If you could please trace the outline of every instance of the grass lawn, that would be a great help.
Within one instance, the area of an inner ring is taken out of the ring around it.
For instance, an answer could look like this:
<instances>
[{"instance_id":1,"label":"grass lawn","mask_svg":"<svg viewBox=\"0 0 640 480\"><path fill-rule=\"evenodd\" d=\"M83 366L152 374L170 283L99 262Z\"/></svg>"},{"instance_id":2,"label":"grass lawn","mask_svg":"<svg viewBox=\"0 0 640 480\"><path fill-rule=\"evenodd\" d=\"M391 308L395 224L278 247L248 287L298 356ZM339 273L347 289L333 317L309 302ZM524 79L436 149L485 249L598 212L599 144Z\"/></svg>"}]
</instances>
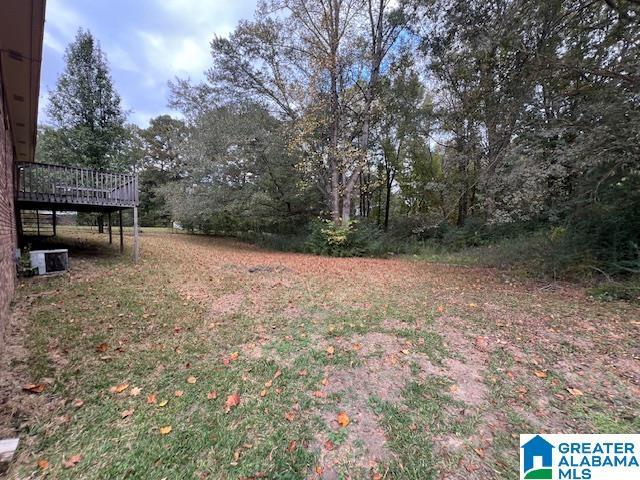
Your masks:
<instances>
[{"instance_id":1,"label":"grass lawn","mask_svg":"<svg viewBox=\"0 0 640 480\"><path fill-rule=\"evenodd\" d=\"M341 478L364 479L517 478L520 433L619 433L640 431L640 306L595 302L573 286L522 284L495 270L442 265L412 258L380 259L337 259L267 251L226 239L145 231L142 240L142 264L135 266L95 232L64 230L72 252L72 270L65 276L20 280L12 324L8 327L0 417L3 437L18 429L22 440L17 459L7 474L9 478L139 478L168 479Z\"/></svg>"}]
</instances>

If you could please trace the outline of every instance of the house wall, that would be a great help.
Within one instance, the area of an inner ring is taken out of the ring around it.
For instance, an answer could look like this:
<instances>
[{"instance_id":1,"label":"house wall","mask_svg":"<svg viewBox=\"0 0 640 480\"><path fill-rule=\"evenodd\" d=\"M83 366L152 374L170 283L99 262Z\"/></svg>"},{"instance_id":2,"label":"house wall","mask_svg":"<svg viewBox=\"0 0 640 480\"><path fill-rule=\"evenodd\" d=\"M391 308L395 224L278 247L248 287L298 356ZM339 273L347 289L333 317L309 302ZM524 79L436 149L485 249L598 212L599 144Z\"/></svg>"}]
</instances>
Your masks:
<instances>
[{"instance_id":1,"label":"house wall","mask_svg":"<svg viewBox=\"0 0 640 480\"><path fill-rule=\"evenodd\" d=\"M5 326L8 318L10 303L13 296L16 281L15 250L17 240L14 205L14 193L13 172L14 158L11 133L9 129L5 108L4 95L0 78L0 353L3 349Z\"/></svg>"}]
</instances>

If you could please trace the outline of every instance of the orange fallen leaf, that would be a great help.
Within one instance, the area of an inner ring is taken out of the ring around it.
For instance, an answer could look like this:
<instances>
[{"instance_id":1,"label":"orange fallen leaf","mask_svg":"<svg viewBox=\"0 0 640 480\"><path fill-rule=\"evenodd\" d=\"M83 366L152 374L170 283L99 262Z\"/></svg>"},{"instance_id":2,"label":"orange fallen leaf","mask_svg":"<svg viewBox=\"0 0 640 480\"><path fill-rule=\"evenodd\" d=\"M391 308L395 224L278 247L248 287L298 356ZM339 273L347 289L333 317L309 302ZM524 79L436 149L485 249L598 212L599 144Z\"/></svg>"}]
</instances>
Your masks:
<instances>
[{"instance_id":1,"label":"orange fallen leaf","mask_svg":"<svg viewBox=\"0 0 640 480\"><path fill-rule=\"evenodd\" d=\"M329 355L333 355L335 352L335 350L333 346L328 346L326 349L326 353Z\"/></svg>"},{"instance_id":2,"label":"orange fallen leaf","mask_svg":"<svg viewBox=\"0 0 640 480\"><path fill-rule=\"evenodd\" d=\"M207 398L210 400L216 400L218 395L216 390L213 390L207 393Z\"/></svg>"},{"instance_id":3,"label":"orange fallen leaf","mask_svg":"<svg viewBox=\"0 0 640 480\"><path fill-rule=\"evenodd\" d=\"M328 440L324 443L324 448L329 451L331 451L335 449L335 446L332 441Z\"/></svg>"},{"instance_id":4,"label":"orange fallen leaf","mask_svg":"<svg viewBox=\"0 0 640 480\"><path fill-rule=\"evenodd\" d=\"M261 398L262 397L265 397L267 394L267 389L262 389L264 390L261 390L259 394Z\"/></svg>"},{"instance_id":5,"label":"orange fallen leaf","mask_svg":"<svg viewBox=\"0 0 640 480\"><path fill-rule=\"evenodd\" d=\"M117 393L115 394L121 393L126 390L129 386L129 384L127 383L123 383L115 386L113 386L108 390L112 393Z\"/></svg>"},{"instance_id":6,"label":"orange fallen leaf","mask_svg":"<svg viewBox=\"0 0 640 480\"><path fill-rule=\"evenodd\" d=\"M232 408L238 406L240 403L240 396L237 392L228 396L228 397L225 403L225 413L229 413Z\"/></svg>"},{"instance_id":7,"label":"orange fallen leaf","mask_svg":"<svg viewBox=\"0 0 640 480\"><path fill-rule=\"evenodd\" d=\"M281 376L282 373L280 369L277 369L275 373L273 378L274 380Z\"/></svg>"},{"instance_id":8,"label":"orange fallen leaf","mask_svg":"<svg viewBox=\"0 0 640 480\"><path fill-rule=\"evenodd\" d=\"M547 373L541 370L536 370L535 372L534 370L534 375L539 378L547 378Z\"/></svg>"},{"instance_id":9,"label":"orange fallen leaf","mask_svg":"<svg viewBox=\"0 0 640 480\"><path fill-rule=\"evenodd\" d=\"M577 397L579 396L583 396L584 394L582 391L577 388L567 388L567 391L572 395Z\"/></svg>"},{"instance_id":10,"label":"orange fallen leaf","mask_svg":"<svg viewBox=\"0 0 640 480\"><path fill-rule=\"evenodd\" d=\"M293 440L291 441L290 441L288 446L287 448L287 452L290 453L294 452L296 450L297 446L297 442Z\"/></svg>"},{"instance_id":11,"label":"orange fallen leaf","mask_svg":"<svg viewBox=\"0 0 640 480\"><path fill-rule=\"evenodd\" d=\"M402 349L401 352L402 353L405 355L409 355L410 351L407 349Z\"/></svg>"},{"instance_id":12,"label":"orange fallen leaf","mask_svg":"<svg viewBox=\"0 0 640 480\"><path fill-rule=\"evenodd\" d=\"M235 351L229 356L229 360L232 361L233 361L237 360L239 356L239 352Z\"/></svg>"},{"instance_id":13,"label":"orange fallen leaf","mask_svg":"<svg viewBox=\"0 0 640 480\"><path fill-rule=\"evenodd\" d=\"M138 387L133 387L130 391L130 395L135 397L139 395L141 391L142 390Z\"/></svg>"},{"instance_id":14,"label":"orange fallen leaf","mask_svg":"<svg viewBox=\"0 0 640 480\"><path fill-rule=\"evenodd\" d=\"M313 392L313 396L317 398L324 398L328 395L327 394L319 390Z\"/></svg>"},{"instance_id":15,"label":"orange fallen leaf","mask_svg":"<svg viewBox=\"0 0 640 480\"><path fill-rule=\"evenodd\" d=\"M165 435L169 434L172 430L172 427L170 426L159 427L159 431L161 435Z\"/></svg>"},{"instance_id":16,"label":"orange fallen leaf","mask_svg":"<svg viewBox=\"0 0 640 480\"><path fill-rule=\"evenodd\" d=\"M195 384L197 382L197 378L193 376L189 376L186 381L190 384Z\"/></svg>"},{"instance_id":17,"label":"orange fallen leaf","mask_svg":"<svg viewBox=\"0 0 640 480\"><path fill-rule=\"evenodd\" d=\"M441 313L444 312L445 309L444 306L440 305L437 308L437 312Z\"/></svg>"},{"instance_id":18,"label":"orange fallen leaf","mask_svg":"<svg viewBox=\"0 0 640 480\"><path fill-rule=\"evenodd\" d=\"M79 408L83 406L84 405L84 401L80 399L75 399L72 403L73 406L77 408Z\"/></svg>"},{"instance_id":19,"label":"orange fallen leaf","mask_svg":"<svg viewBox=\"0 0 640 480\"><path fill-rule=\"evenodd\" d=\"M337 420L338 424L342 427L346 427L350 422L349 416L348 416L346 412L340 412L337 416Z\"/></svg>"},{"instance_id":20,"label":"orange fallen leaf","mask_svg":"<svg viewBox=\"0 0 640 480\"><path fill-rule=\"evenodd\" d=\"M316 474L321 475L322 475L324 470L322 466L316 466L315 469Z\"/></svg>"},{"instance_id":21,"label":"orange fallen leaf","mask_svg":"<svg viewBox=\"0 0 640 480\"><path fill-rule=\"evenodd\" d=\"M373 474L372 472L371 480L382 480L383 478L382 474L381 474L378 472L374 472Z\"/></svg>"},{"instance_id":22,"label":"orange fallen leaf","mask_svg":"<svg viewBox=\"0 0 640 480\"><path fill-rule=\"evenodd\" d=\"M286 412L284 416L287 421L292 422L295 418L295 413L291 411L287 412Z\"/></svg>"},{"instance_id":23,"label":"orange fallen leaf","mask_svg":"<svg viewBox=\"0 0 640 480\"><path fill-rule=\"evenodd\" d=\"M174 393L175 397L182 397L184 394L185 393L181 390L176 390Z\"/></svg>"},{"instance_id":24,"label":"orange fallen leaf","mask_svg":"<svg viewBox=\"0 0 640 480\"><path fill-rule=\"evenodd\" d=\"M268 380L270 381L265 382L264 386L267 388L270 388L273 384L273 380Z\"/></svg>"},{"instance_id":25,"label":"orange fallen leaf","mask_svg":"<svg viewBox=\"0 0 640 480\"><path fill-rule=\"evenodd\" d=\"M107 351L109 347L110 346L106 343L99 343L95 348L96 352L103 353Z\"/></svg>"},{"instance_id":26,"label":"orange fallen leaf","mask_svg":"<svg viewBox=\"0 0 640 480\"><path fill-rule=\"evenodd\" d=\"M157 398L155 393L154 393L147 395L146 403L149 404L153 404L157 403Z\"/></svg>"},{"instance_id":27,"label":"orange fallen leaf","mask_svg":"<svg viewBox=\"0 0 640 480\"><path fill-rule=\"evenodd\" d=\"M121 418L126 418L130 416L134 413L134 409L132 407L131 409L123 410L125 411L121 412Z\"/></svg>"},{"instance_id":28,"label":"orange fallen leaf","mask_svg":"<svg viewBox=\"0 0 640 480\"><path fill-rule=\"evenodd\" d=\"M39 384L29 384L24 387L22 389L31 393L41 393L45 390L45 386L44 382Z\"/></svg>"},{"instance_id":29,"label":"orange fallen leaf","mask_svg":"<svg viewBox=\"0 0 640 480\"><path fill-rule=\"evenodd\" d=\"M353 350L358 351L361 349L361 345L358 343L353 343L352 346Z\"/></svg>"},{"instance_id":30,"label":"orange fallen leaf","mask_svg":"<svg viewBox=\"0 0 640 480\"><path fill-rule=\"evenodd\" d=\"M326 377L322 379L321 383L323 386L327 386L329 383L329 381L327 377Z\"/></svg>"},{"instance_id":31,"label":"orange fallen leaf","mask_svg":"<svg viewBox=\"0 0 640 480\"><path fill-rule=\"evenodd\" d=\"M48 460L44 459L41 459L37 461L37 464L40 469L43 470L47 469L49 467L49 463Z\"/></svg>"},{"instance_id":32,"label":"orange fallen leaf","mask_svg":"<svg viewBox=\"0 0 640 480\"><path fill-rule=\"evenodd\" d=\"M65 461L64 459L63 462L63 467L66 468L73 468L78 463L82 460L82 456L78 454L70 457Z\"/></svg>"}]
</instances>

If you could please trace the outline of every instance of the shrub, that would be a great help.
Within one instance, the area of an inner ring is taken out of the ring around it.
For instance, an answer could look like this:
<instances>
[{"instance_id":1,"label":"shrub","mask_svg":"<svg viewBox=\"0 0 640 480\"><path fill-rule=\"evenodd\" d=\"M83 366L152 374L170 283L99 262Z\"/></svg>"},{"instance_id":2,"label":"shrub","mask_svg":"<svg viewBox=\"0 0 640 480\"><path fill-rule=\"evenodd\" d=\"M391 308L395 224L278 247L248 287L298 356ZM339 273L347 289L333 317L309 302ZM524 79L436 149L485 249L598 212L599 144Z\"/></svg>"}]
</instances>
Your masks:
<instances>
[{"instance_id":1,"label":"shrub","mask_svg":"<svg viewBox=\"0 0 640 480\"><path fill-rule=\"evenodd\" d=\"M306 245L308 251L315 254L342 257L378 255L383 251L380 230L374 225L357 221L350 221L347 225L336 226L331 220L318 220L312 224L311 229Z\"/></svg>"}]
</instances>

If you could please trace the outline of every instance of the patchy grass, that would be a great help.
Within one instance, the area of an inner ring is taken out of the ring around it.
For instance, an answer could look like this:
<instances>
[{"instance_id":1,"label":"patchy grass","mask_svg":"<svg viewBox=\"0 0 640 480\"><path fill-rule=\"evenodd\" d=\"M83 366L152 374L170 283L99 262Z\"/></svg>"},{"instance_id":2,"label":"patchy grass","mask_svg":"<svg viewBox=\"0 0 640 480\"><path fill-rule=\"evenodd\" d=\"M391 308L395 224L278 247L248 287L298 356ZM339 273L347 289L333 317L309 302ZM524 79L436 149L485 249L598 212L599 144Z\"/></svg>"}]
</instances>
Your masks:
<instances>
[{"instance_id":1,"label":"patchy grass","mask_svg":"<svg viewBox=\"0 0 640 480\"><path fill-rule=\"evenodd\" d=\"M17 460L8 471L9 478L24 478L41 473L54 478L409 478L514 478L518 465L518 434L532 432L634 432L639 430L639 307L619 302L597 303L569 285L540 289L540 285L516 283L491 270L429 264L419 259L337 259L267 251L234 241L148 230L143 233L143 262L136 267L94 232L63 230L72 253L72 271L66 276L21 280L10 337L17 347L9 364L13 380L2 382L6 399L0 411L3 433L19 432L22 440ZM30 383L45 385L42 393L23 392L19 386ZM229 396L238 393L240 403L224 408ZM347 413L349 424L339 425L338 413Z\"/></svg>"}]
</instances>

